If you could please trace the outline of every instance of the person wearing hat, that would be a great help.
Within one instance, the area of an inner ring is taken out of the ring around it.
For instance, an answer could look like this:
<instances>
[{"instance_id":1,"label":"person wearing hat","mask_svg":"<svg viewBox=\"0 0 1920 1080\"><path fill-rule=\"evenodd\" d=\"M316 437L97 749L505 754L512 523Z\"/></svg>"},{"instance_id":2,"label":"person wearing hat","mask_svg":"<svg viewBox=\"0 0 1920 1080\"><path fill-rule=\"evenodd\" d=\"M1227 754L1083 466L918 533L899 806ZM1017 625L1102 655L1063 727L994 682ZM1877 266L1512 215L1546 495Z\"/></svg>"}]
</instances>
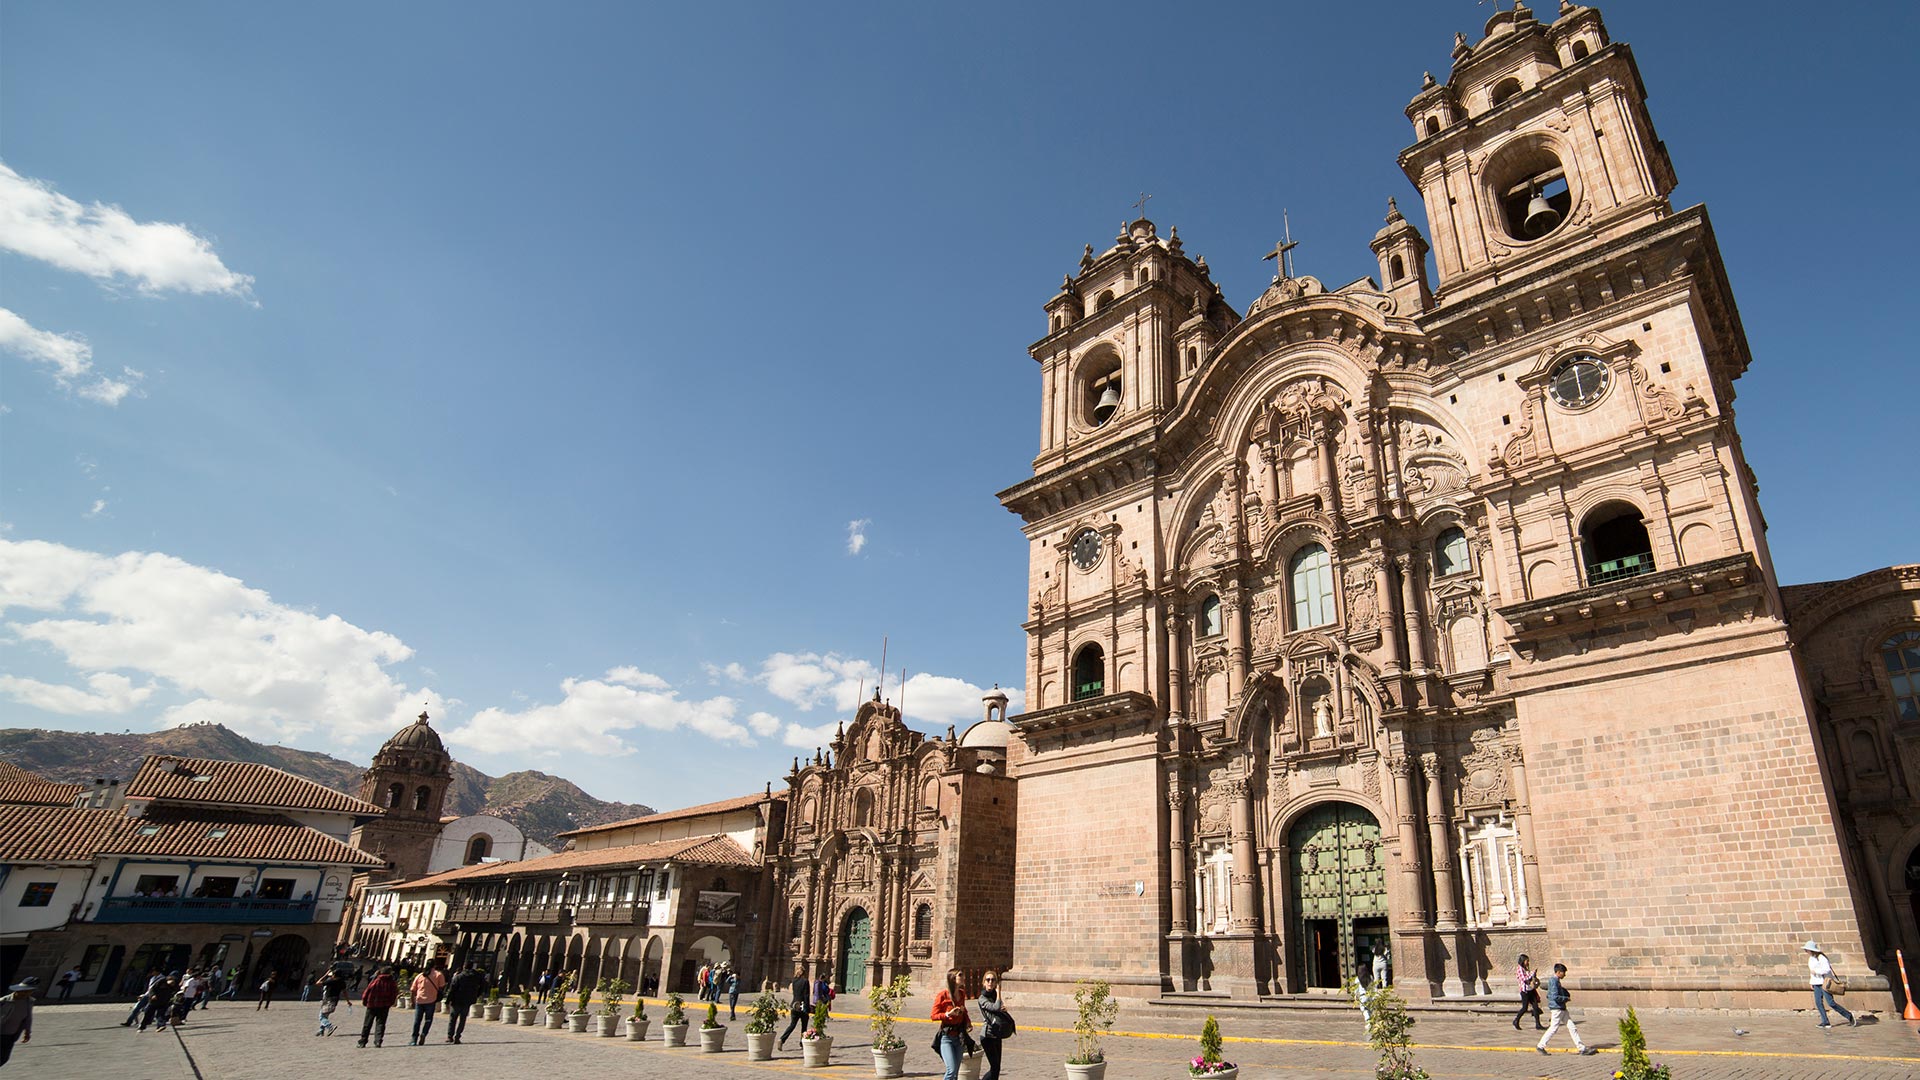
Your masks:
<instances>
[{"instance_id":1,"label":"person wearing hat","mask_svg":"<svg viewBox=\"0 0 1920 1080\"><path fill-rule=\"evenodd\" d=\"M0 1066L4 1066L10 1058L16 1042L31 1042L33 996L39 985L38 977L26 977L20 982L9 987L9 996L0 1002Z\"/></svg>"},{"instance_id":2,"label":"person wearing hat","mask_svg":"<svg viewBox=\"0 0 1920 1080\"><path fill-rule=\"evenodd\" d=\"M1855 1017L1836 1001L1828 985L1834 974L1831 962L1821 949L1816 941L1808 940L1802 949L1808 956L1809 976L1815 1002L1820 1018L1818 1026L1823 1029L1831 1027L1828 1016L1829 1006L1846 1020L1849 1027L1856 1026Z\"/></svg>"}]
</instances>

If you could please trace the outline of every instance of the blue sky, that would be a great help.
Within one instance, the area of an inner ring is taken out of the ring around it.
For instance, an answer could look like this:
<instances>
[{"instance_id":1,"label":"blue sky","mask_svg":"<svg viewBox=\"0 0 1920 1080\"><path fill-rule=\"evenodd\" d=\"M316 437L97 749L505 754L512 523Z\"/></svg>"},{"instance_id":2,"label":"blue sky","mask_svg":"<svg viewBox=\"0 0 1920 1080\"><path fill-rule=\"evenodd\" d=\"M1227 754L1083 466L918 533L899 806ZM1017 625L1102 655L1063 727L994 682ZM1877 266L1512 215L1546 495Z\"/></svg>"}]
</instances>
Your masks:
<instances>
[{"instance_id":1,"label":"blue sky","mask_svg":"<svg viewBox=\"0 0 1920 1080\"><path fill-rule=\"evenodd\" d=\"M1024 681L1025 545L993 493L1029 475L1038 429L1038 374L1024 347L1045 331L1041 307L1087 242L1104 249L1142 191L1242 309L1266 282L1283 207L1292 219L1298 270L1337 284L1374 271L1367 246L1391 194L1425 228L1419 202L1395 165L1422 70L1444 77L1454 29L1474 36L1491 8L1467 2L1236 5L1176 10L1160 5L84 5L14 0L0 13L0 346L0 724L119 731L204 719L361 760L424 701L476 767L556 771L598 795L670 807L759 789L870 687L886 636L891 698L904 665L909 719L931 732L975 717L982 688ZM1756 357L1737 405L1782 581L1830 579L1917 557L1911 468L1913 256L1912 7L1889 4L1840 21L1788 6L1619 3L1603 6L1614 38L1632 43L1680 178L1676 204L1708 203Z\"/></svg>"}]
</instances>

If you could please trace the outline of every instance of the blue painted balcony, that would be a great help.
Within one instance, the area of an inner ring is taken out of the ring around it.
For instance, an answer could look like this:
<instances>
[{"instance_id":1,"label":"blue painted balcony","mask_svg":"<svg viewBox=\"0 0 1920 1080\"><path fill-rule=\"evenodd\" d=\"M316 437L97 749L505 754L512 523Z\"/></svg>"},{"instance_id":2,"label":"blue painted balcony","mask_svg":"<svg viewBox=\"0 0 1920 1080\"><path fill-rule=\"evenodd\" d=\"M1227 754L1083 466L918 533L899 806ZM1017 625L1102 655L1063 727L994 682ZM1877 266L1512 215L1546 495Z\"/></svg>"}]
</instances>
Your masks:
<instances>
[{"instance_id":1,"label":"blue painted balcony","mask_svg":"<svg viewBox=\"0 0 1920 1080\"><path fill-rule=\"evenodd\" d=\"M222 923L291 924L312 922L315 906L314 900L282 900L251 898L165 898L120 897L105 899L91 921L99 923Z\"/></svg>"}]
</instances>

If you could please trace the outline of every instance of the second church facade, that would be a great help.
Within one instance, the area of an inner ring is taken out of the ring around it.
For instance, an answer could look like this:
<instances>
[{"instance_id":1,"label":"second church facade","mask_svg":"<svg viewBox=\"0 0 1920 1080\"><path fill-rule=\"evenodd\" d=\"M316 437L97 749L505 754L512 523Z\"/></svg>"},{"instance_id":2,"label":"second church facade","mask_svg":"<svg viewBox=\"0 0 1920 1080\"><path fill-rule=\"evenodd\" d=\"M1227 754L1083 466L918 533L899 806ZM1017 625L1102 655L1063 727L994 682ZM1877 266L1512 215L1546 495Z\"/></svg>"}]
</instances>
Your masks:
<instances>
[{"instance_id":1,"label":"second church facade","mask_svg":"<svg viewBox=\"0 0 1920 1080\"><path fill-rule=\"evenodd\" d=\"M1447 81L1428 78L1407 109L1415 140L1398 159L1425 202L1425 234L1393 207L1372 243L1380 275L1335 288L1280 263L1273 285L1240 314L1178 239L1142 218L1079 266L1048 304L1048 333L1030 349L1040 368L1042 415L1033 477L1001 494L1030 540L1028 703L1008 763L1019 781L1012 989L1055 994L1092 975L1136 996L1207 990L1248 997L1335 988L1385 951L1403 993L1449 998L1507 986L1518 953L1569 963L1588 1002L1803 1006L1805 938L1853 959L1863 954L1848 866L1731 404L1749 349L1705 209L1671 203L1675 178L1628 46L1611 41L1597 11L1569 4L1545 22L1521 5L1493 16L1481 41L1457 40Z\"/></svg>"}]
</instances>

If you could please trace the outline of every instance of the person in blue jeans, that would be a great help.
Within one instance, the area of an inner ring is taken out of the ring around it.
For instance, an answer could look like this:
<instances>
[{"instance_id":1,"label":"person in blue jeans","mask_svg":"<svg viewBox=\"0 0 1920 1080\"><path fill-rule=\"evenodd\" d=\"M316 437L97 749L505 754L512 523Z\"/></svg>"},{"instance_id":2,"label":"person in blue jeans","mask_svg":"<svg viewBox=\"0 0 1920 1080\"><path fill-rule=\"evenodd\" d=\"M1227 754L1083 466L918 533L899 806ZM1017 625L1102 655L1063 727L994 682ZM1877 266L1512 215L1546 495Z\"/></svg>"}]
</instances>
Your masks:
<instances>
[{"instance_id":1,"label":"person in blue jeans","mask_svg":"<svg viewBox=\"0 0 1920 1080\"><path fill-rule=\"evenodd\" d=\"M1856 1026L1856 1020L1850 1012L1838 1003L1827 986L1828 980L1834 976L1832 965L1816 941L1810 940L1802 947L1808 955L1809 976L1815 1004L1820 1017L1819 1028L1831 1028L1828 1015L1829 1006L1846 1020L1849 1027Z\"/></svg>"},{"instance_id":2,"label":"person in blue jeans","mask_svg":"<svg viewBox=\"0 0 1920 1080\"><path fill-rule=\"evenodd\" d=\"M960 1065L966 1054L966 1042L970 1019L965 1006L966 994L963 986L961 973L957 970L950 970L947 975L945 988L937 994L932 1008L931 1019L940 1025L935 1044L945 1064L944 1080L957 1080Z\"/></svg>"}]
</instances>

